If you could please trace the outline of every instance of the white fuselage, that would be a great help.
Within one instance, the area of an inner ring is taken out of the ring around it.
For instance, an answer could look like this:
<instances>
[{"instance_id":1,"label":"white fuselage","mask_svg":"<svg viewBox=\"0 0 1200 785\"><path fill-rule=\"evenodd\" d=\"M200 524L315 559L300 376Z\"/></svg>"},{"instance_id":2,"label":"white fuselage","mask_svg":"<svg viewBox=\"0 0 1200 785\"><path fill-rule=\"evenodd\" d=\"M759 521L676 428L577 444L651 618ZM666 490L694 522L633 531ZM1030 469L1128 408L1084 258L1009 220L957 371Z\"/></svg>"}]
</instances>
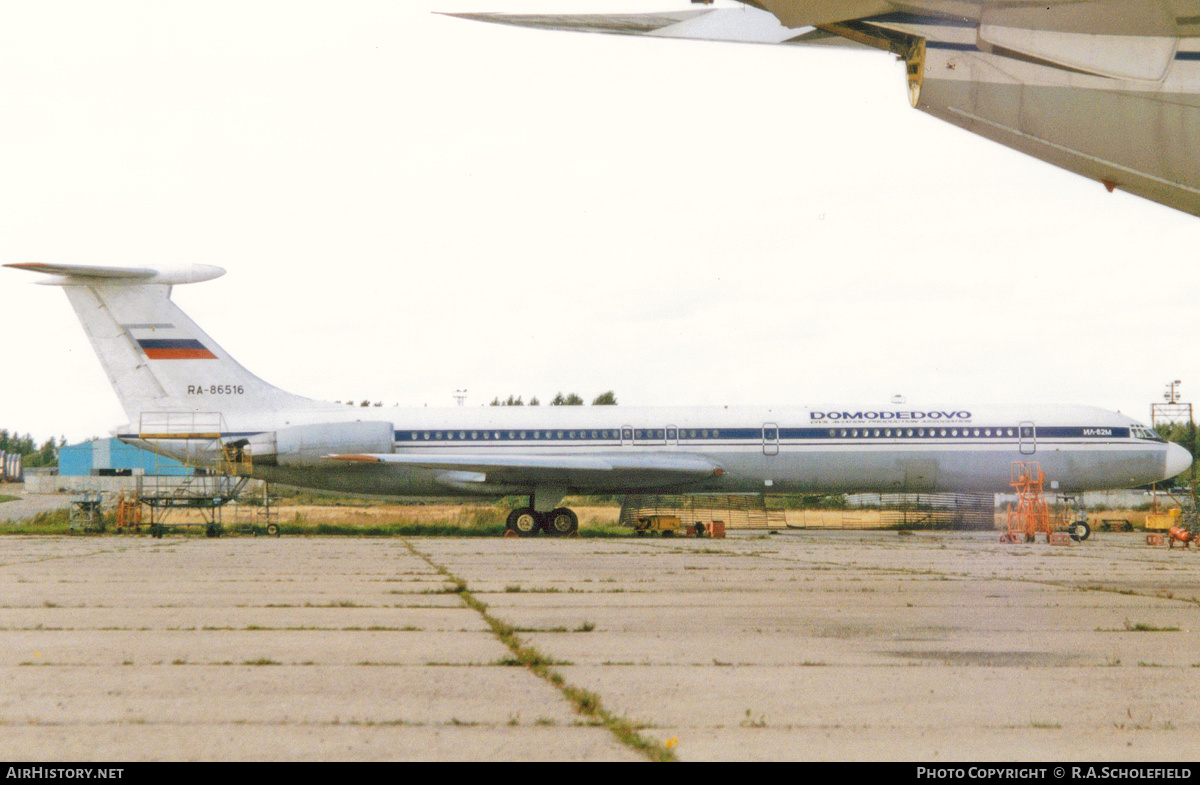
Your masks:
<instances>
[{"instance_id":1,"label":"white fuselage","mask_svg":"<svg viewBox=\"0 0 1200 785\"><path fill-rule=\"evenodd\" d=\"M720 474L683 481L639 480L636 473L578 477L565 470L545 480L572 493L665 490L701 492L829 493L864 491L1008 491L1015 461L1037 461L1051 486L1066 492L1136 486L1164 479L1186 469L1191 459L1183 448L1173 447L1126 415L1090 407L1027 406L749 407L653 408L610 406L572 407L495 407L422 409L337 407L318 404L312 409L227 417L224 440L229 443L275 429L307 424L362 421L390 423L395 437L391 448L397 455L479 456L481 463L494 456L629 456L660 454L701 456L720 468ZM292 484L349 492L397 495L499 494L533 492L534 482L458 482L454 472L405 466L350 466L334 462L303 467L255 466L254 476ZM133 430L123 430L122 439L170 454L183 448L170 442L144 443Z\"/></svg>"}]
</instances>

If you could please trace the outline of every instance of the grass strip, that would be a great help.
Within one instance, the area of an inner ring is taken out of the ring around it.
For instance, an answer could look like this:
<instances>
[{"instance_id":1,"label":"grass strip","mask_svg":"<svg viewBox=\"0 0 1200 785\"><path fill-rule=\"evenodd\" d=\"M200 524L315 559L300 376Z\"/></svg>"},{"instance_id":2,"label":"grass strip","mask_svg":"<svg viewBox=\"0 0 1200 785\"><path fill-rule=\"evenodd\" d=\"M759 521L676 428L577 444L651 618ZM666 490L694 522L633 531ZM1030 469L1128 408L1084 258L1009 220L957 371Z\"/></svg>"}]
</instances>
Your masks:
<instances>
[{"instance_id":1,"label":"grass strip","mask_svg":"<svg viewBox=\"0 0 1200 785\"><path fill-rule=\"evenodd\" d=\"M305 520L301 515L296 520L280 522L280 534L293 536L346 537L448 537L467 538L504 536L506 529L504 523L492 523L476 521L439 523L398 520L367 524L349 523L324 523ZM0 535L67 535L81 533L72 531L69 511L64 509L40 513L22 522L8 522L0 528ZM578 534L583 538L607 538L632 536L630 530L611 526L583 528ZM222 524L223 536L246 536L263 527L233 520L224 520ZM204 526L171 527L172 523L181 521L166 520L167 532L171 537L205 537ZM116 515L108 512L104 517L106 529L105 533L89 533L88 536L113 536L122 534L115 529ZM141 524L140 533L146 535L149 531L149 522Z\"/></svg>"},{"instance_id":2,"label":"grass strip","mask_svg":"<svg viewBox=\"0 0 1200 785\"><path fill-rule=\"evenodd\" d=\"M412 554L419 557L453 584L464 605L479 613L499 640L508 648L512 655L511 664L524 667L556 688L575 708L579 714L600 722L623 744L656 762L676 762L675 754L656 740L643 736L629 720L608 711L597 694L570 684L552 666L557 663L517 636L516 629L490 614L486 605L471 594L465 581L458 577L423 553L406 540L405 545Z\"/></svg>"}]
</instances>

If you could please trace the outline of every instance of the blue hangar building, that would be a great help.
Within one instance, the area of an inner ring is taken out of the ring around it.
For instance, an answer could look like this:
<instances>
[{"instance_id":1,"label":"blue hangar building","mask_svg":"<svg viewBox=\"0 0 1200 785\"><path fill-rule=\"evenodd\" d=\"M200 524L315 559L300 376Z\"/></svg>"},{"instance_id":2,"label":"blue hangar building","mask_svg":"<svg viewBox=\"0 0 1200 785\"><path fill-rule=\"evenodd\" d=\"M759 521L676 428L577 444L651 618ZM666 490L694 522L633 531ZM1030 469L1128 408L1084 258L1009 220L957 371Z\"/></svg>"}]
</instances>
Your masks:
<instances>
[{"instance_id":1,"label":"blue hangar building","mask_svg":"<svg viewBox=\"0 0 1200 785\"><path fill-rule=\"evenodd\" d=\"M193 473L191 468L174 459L136 448L115 438L107 438L88 441L59 448L59 476L129 476L141 474L186 475Z\"/></svg>"}]
</instances>

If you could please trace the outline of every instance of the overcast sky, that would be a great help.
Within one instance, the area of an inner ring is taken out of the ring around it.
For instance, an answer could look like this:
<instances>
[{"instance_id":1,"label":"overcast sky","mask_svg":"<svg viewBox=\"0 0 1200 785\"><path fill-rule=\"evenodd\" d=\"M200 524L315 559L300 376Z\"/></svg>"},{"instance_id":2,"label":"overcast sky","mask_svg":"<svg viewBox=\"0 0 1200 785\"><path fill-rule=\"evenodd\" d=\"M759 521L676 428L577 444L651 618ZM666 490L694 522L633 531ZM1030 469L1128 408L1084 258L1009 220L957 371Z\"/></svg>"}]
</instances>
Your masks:
<instances>
[{"instance_id":1,"label":"overcast sky","mask_svg":"<svg viewBox=\"0 0 1200 785\"><path fill-rule=\"evenodd\" d=\"M883 403L899 392L911 403L1052 402L1094 404L1144 417L1171 378L1200 395L1200 360L1193 348L1200 220L1104 187L939 122L908 107L902 66L887 54L537 32L436 16L433 11L655 11L687 8L685 0L390 0L386 2L24 2L0 3L0 263L40 261L101 264L212 263L229 271L218 281L175 289L175 300L248 368L280 387L317 398L441 406L465 386L472 407L512 393L549 399L559 390L591 397L611 388L629 405ZM126 419L63 295L26 273L1 271L0 427L77 439L105 433Z\"/></svg>"}]
</instances>

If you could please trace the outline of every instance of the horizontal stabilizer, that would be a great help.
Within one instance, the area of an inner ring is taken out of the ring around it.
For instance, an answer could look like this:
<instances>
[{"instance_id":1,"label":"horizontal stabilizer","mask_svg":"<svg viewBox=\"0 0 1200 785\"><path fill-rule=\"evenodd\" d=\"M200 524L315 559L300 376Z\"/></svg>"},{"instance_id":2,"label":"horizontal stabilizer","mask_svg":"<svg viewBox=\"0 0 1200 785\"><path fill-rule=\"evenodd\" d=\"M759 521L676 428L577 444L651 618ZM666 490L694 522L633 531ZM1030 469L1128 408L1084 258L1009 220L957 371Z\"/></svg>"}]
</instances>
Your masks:
<instances>
[{"instance_id":1,"label":"horizontal stabilizer","mask_svg":"<svg viewBox=\"0 0 1200 785\"><path fill-rule=\"evenodd\" d=\"M49 275L54 277L41 283L48 285L103 284L108 285L176 285L207 281L224 275L225 270L217 266L196 264L158 268L146 268L39 263L18 263L3 265L6 267Z\"/></svg>"}]
</instances>

